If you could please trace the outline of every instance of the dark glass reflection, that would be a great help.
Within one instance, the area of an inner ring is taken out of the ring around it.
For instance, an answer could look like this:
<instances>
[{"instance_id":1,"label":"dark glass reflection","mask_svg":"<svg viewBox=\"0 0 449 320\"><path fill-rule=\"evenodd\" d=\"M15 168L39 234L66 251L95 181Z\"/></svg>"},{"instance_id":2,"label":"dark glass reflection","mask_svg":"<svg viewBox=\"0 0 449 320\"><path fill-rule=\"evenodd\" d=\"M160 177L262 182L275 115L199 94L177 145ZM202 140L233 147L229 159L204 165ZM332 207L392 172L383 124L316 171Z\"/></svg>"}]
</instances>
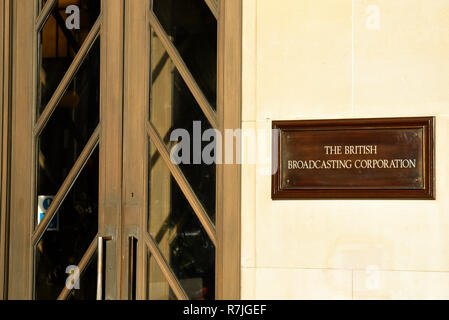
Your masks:
<instances>
[{"instance_id":1,"label":"dark glass reflection","mask_svg":"<svg viewBox=\"0 0 449 320\"><path fill-rule=\"evenodd\" d=\"M216 109L217 85L217 22L204 0L153 0L153 10L167 33L180 53L187 66L212 107Z\"/></svg>"},{"instance_id":2,"label":"dark glass reflection","mask_svg":"<svg viewBox=\"0 0 449 320\"><path fill-rule=\"evenodd\" d=\"M66 271L69 266L75 266L78 264L96 235L98 228L98 150L96 150L86 164L71 190L58 211L59 227L57 230L47 230L35 248L35 299L49 299L53 300L58 297L65 285L68 275ZM90 275L89 281L95 282L96 276ZM95 287L91 287L89 294L91 295Z\"/></svg>"},{"instance_id":3,"label":"dark glass reflection","mask_svg":"<svg viewBox=\"0 0 449 320\"><path fill-rule=\"evenodd\" d=\"M211 141L202 141L202 136L205 131L212 128L210 124L177 70L173 67L173 63L166 53L159 39L155 35L152 38L152 81L150 111L150 120L166 143L167 147L171 149L175 143L170 141L170 136L174 129L185 129L188 133L190 137L190 156L189 163L181 163L180 167L213 222L215 222L216 176L216 168L215 163L209 164L204 163L202 158L201 152ZM193 146L196 140L201 146L200 154L195 154L201 158L199 163L195 163ZM194 133L194 126L200 128L199 135Z\"/></svg>"},{"instance_id":4,"label":"dark glass reflection","mask_svg":"<svg viewBox=\"0 0 449 320\"><path fill-rule=\"evenodd\" d=\"M150 151L152 160L150 174L149 203L149 225L150 233L156 241L160 249L187 293L190 299L214 299L215 295L215 248L181 190L171 175L167 167L154 148L150 145ZM150 284L152 279L150 274Z\"/></svg>"},{"instance_id":5,"label":"dark glass reflection","mask_svg":"<svg viewBox=\"0 0 449 320\"><path fill-rule=\"evenodd\" d=\"M100 54L100 40L97 39L67 88L38 139L37 159L38 163L36 200L37 206L36 226L45 213L85 146L99 122ZM56 216L35 248L34 293L36 299L56 299L66 284L70 269L78 264L98 232L98 149L90 157L58 211ZM58 0L39 34L39 71L37 114L41 114L57 88L99 15L101 0ZM80 289L74 289L70 294L70 299L95 299L96 270L93 259L80 279ZM80 10L80 29L69 30L66 25L66 8L70 5L77 5Z\"/></svg>"},{"instance_id":6,"label":"dark glass reflection","mask_svg":"<svg viewBox=\"0 0 449 320\"><path fill-rule=\"evenodd\" d=\"M79 301L77 300L96 300L97 278L97 255L95 254L92 258L89 264L83 273L79 276L79 289L74 288L70 293L67 300Z\"/></svg>"},{"instance_id":7,"label":"dark glass reflection","mask_svg":"<svg viewBox=\"0 0 449 320\"><path fill-rule=\"evenodd\" d=\"M97 40L77 73L63 98L57 107L39 138L39 148L38 195L55 195L88 141L99 122L100 48L100 39Z\"/></svg>"},{"instance_id":8,"label":"dark glass reflection","mask_svg":"<svg viewBox=\"0 0 449 320\"><path fill-rule=\"evenodd\" d=\"M38 105L37 114L41 113L49 101L87 36L90 30L99 16L100 10L101 0L58 0L52 11L52 12L39 34L40 38L40 71L38 93ZM66 18L67 20L66 8L70 5L77 5L80 9L80 29L75 29L69 30L66 26ZM63 99L68 103L74 103L75 97L70 96L70 89Z\"/></svg>"}]
</instances>

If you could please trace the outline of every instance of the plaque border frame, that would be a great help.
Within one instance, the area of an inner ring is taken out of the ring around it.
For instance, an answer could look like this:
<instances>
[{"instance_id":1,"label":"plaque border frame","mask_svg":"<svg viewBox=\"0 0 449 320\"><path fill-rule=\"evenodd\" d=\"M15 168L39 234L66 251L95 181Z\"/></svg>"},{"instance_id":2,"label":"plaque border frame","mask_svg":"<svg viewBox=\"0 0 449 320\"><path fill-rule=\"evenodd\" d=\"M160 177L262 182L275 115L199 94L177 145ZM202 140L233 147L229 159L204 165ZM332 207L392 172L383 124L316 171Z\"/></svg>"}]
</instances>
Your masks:
<instances>
[{"instance_id":1,"label":"plaque border frame","mask_svg":"<svg viewBox=\"0 0 449 320\"><path fill-rule=\"evenodd\" d=\"M391 189L387 188L365 189L338 189L334 188L322 189L281 189L281 169L275 171L277 164L281 164L281 134L273 134L277 131L272 131L272 171L271 192L271 196L272 200L315 200L350 199L358 200L362 199L393 200L436 200L435 183L435 127L436 119L433 115L429 117L374 118L340 119L312 120L280 120L272 121L272 129L281 131L288 129L317 130L368 129L399 129L422 128L424 133L422 149L424 160L424 189Z\"/></svg>"}]
</instances>

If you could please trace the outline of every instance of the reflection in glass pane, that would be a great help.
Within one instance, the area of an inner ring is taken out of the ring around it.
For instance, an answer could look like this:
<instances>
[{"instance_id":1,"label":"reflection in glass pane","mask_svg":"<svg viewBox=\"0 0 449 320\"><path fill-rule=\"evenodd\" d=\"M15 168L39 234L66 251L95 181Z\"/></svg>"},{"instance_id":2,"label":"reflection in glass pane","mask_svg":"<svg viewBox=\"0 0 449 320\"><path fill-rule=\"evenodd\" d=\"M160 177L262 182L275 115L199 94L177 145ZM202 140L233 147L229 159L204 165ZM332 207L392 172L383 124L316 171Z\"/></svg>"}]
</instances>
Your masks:
<instances>
[{"instance_id":1,"label":"reflection in glass pane","mask_svg":"<svg viewBox=\"0 0 449 320\"><path fill-rule=\"evenodd\" d=\"M68 296L67 300L96 300L97 278L97 256L95 253L88 266L80 276L79 281L79 289L73 289Z\"/></svg>"},{"instance_id":2,"label":"reflection in glass pane","mask_svg":"<svg viewBox=\"0 0 449 320\"><path fill-rule=\"evenodd\" d=\"M52 11L52 12L39 34L40 38L39 45L40 59L39 63L40 67L38 98L38 105L37 114L41 113L49 101L85 39L100 13L100 6L101 0L58 0ZM77 5L80 9L80 29L69 30L66 26L67 15L65 12L68 5ZM76 103L76 98L70 95L70 88L64 97L65 103L72 104Z\"/></svg>"},{"instance_id":3,"label":"reflection in glass pane","mask_svg":"<svg viewBox=\"0 0 449 320\"><path fill-rule=\"evenodd\" d=\"M68 274L66 274L67 267L77 265L83 256L96 235L98 230L98 148L88 161L85 166L68 195L63 202L57 214L59 222L59 228L56 230L47 230L35 248L35 298L39 300L53 300L58 297L65 285Z\"/></svg>"},{"instance_id":4,"label":"reflection in glass pane","mask_svg":"<svg viewBox=\"0 0 449 320\"><path fill-rule=\"evenodd\" d=\"M214 299L215 293L215 248L190 205L158 153L151 144L150 149L152 161L150 165L149 210L149 227L150 233L156 241L160 249L182 285L190 299Z\"/></svg>"},{"instance_id":5,"label":"reflection in glass pane","mask_svg":"<svg viewBox=\"0 0 449 320\"><path fill-rule=\"evenodd\" d=\"M167 33L180 53L187 66L212 107L216 109L217 85L217 22L204 0L153 0L153 10Z\"/></svg>"},{"instance_id":6,"label":"reflection in glass pane","mask_svg":"<svg viewBox=\"0 0 449 320\"><path fill-rule=\"evenodd\" d=\"M210 164L206 164L201 157L201 152L211 141L202 141L202 136L205 131L212 128L211 126L188 88L165 51L159 39L153 34L152 41L152 81L150 111L150 119L169 149L173 148L174 142L170 142L170 136L173 130L178 129L185 129L189 134L190 138L190 159L189 163L181 163L180 167L199 199L202 203L213 222L215 223L216 169L215 163ZM196 140L201 146L200 154L195 154L200 157L199 162L195 163L193 146ZM198 134L194 134L194 127L200 128Z\"/></svg>"},{"instance_id":7,"label":"reflection in glass pane","mask_svg":"<svg viewBox=\"0 0 449 320\"><path fill-rule=\"evenodd\" d=\"M94 131L99 122L100 48L100 39L97 39L90 52L81 66L66 93L51 117L39 138L39 146L38 195L55 195Z\"/></svg>"},{"instance_id":8,"label":"reflection in glass pane","mask_svg":"<svg viewBox=\"0 0 449 320\"><path fill-rule=\"evenodd\" d=\"M151 253L148 253L147 258L147 277L148 281L147 292L147 298L150 300L177 300L160 268Z\"/></svg>"}]
</instances>

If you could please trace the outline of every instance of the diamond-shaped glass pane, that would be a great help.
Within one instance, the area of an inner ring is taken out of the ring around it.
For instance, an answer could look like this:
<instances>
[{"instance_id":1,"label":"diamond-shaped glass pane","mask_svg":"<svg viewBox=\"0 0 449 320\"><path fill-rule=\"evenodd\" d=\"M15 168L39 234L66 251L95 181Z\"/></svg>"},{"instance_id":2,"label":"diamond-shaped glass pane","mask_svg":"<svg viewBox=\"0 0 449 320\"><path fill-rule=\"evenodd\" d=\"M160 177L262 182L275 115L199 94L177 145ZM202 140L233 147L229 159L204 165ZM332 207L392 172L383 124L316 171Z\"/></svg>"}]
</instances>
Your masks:
<instances>
[{"instance_id":1,"label":"diamond-shaped glass pane","mask_svg":"<svg viewBox=\"0 0 449 320\"><path fill-rule=\"evenodd\" d=\"M167 167L154 148L150 145L152 163L150 165L149 208L149 231L159 247L190 299L214 299L215 293L215 247L178 185L171 175Z\"/></svg>"},{"instance_id":2,"label":"diamond-shaped glass pane","mask_svg":"<svg viewBox=\"0 0 449 320\"><path fill-rule=\"evenodd\" d=\"M170 150L179 142L185 143L185 148L178 153L184 158L179 164L182 171L209 215L212 221L215 222L216 188L216 178L215 151L208 152L207 146L215 142L214 138L203 139L203 135L213 129L177 70L163 48L159 39L153 35L152 40L152 78L150 112L150 120ZM178 142L171 141L171 135L177 132L183 132L187 134L185 141L176 135L172 137Z\"/></svg>"},{"instance_id":3,"label":"diamond-shaped glass pane","mask_svg":"<svg viewBox=\"0 0 449 320\"><path fill-rule=\"evenodd\" d=\"M99 15L100 11L101 0L58 0L51 13L48 19L39 33L39 64L40 68L39 73L39 79L37 109L37 115L41 113L49 101L69 67ZM73 26L72 20L67 21L68 17L66 13L66 8L70 5L75 5L80 9L79 14L79 29L77 25Z\"/></svg>"},{"instance_id":4,"label":"diamond-shaped glass pane","mask_svg":"<svg viewBox=\"0 0 449 320\"><path fill-rule=\"evenodd\" d=\"M100 76L100 40L97 39L88 55L77 72L73 80L40 136L38 142L38 176L37 195L55 195L73 166L99 122L99 98Z\"/></svg>"},{"instance_id":5,"label":"diamond-shaped glass pane","mask_svg":"<svg viewBox=\"0 0 449 320\"><path fill-rule=\"evenodd\" d=\"M217 86L217 21L208 7L204 0L153 0L153 10L170 38L176 47L199 86L213 108L216 108Z\"/></svg>"},{"instance_id":6,"label":"diamond-shaped glass pane","mask_svg":"<svg viewBox=\"0 0 449 320\"><path fill-rule=\"evenodd\" d=\"M59 295L69 279L70 273L78 264L98 232L98 177L99 167L97 150L90 158L67 196L60 207L54 219L35 248L35 298L39 300L56 299ZM37 219L42 219L53 200L51 196L39 196Z\"/></svg>"}]
</instances>

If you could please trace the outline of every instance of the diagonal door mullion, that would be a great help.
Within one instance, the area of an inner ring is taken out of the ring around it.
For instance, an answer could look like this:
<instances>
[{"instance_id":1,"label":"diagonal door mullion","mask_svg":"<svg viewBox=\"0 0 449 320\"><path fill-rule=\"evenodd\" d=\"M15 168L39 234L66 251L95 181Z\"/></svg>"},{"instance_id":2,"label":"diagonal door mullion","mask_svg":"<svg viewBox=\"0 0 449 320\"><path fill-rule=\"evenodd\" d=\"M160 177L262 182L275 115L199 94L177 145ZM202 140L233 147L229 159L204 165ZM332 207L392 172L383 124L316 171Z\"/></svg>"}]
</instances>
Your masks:
<instances>
[{"instance_id":1,"label":"diagonal door mullion","mask_svg":"<svg viewBox=\"0 0 449 320\"><path fill-rule=\"evenodd\" d=\"M207 5L216 19L218 20L219 14L219 10L217 0L204 0Z\"/></svg>"},{"instance_id":2,"label":"diagonal door mullion","mask_svg":"<svg viewBox=\"0 0 449 320\"><path fill-rule=\"evenodd\" d=\"M147 246L155 260L162 272L170 287L176 296L180 300L188 300L188 297L179 280L176 276L163 255L154 239L146 231L144 234L144 239Z\"/></svg>"},{"instance_id":3,"label":"diagonal door mullion","mask_svg":"<svg viewBox=\"0 0 449 320\"><path fill-rule=\"evenodd\" d=\"M33 132L34 136L39 136L46 124L49 120L70 83L78 70L85 59L98 36L100 31L101 25L101 14L100 14L81 47L63 78L60 82L58 86L44 110L40 116L34 128Z\"/></svg>"},{"instance_id":4,"label":"diagonal door mullion","mask_svg":"<svg viewBox=\"0 0 449 320\"><path fill-rule=\"evenodd\" d=\"M57 0L48 0L42 9L36 21L35 27L35 31L36 33L40 31L47 20L51 14L51 12L53 8L57 2Z\"/></svg>"},{"instance_id":5,"label":"diagonal door mullion","mask_svg":"<svg viewBox=\"0 0 449 320\"><path fill-rule=\"evenodd\" d=\"M180 54L169 38L167 34L153 11L150 9L149 16L150 24L169 55L184 81L213 128L218 130L218 124L216 112L213 109L183 60Z\"/></svg>"},{"instance_id":6,"label":"diagonal door mullion","mask_svg":"<svg viewBox=\"0 0 449 320\"><path fill-rule=\"evenodd\" d=\"M182 172L180 168L171 161L169 152L163 142L157 131L151 123L147 121L147 128L148 134L151 140L155 145L158 151L178 185L184 195L191 206L203 227L214 245L217 246L217 237L215 227L205 209Z\"/></svg>"},{"instance_id":7,"label":"diagonal door mullion","mask_svg":"<svg viewBox=\"0 0 449 320\"><path fill-rule=\"evenodd\" d=\"M93 256L96 250L97 250L98 242L97 243L98 233L94 238L77 266L79 271L79 278L80 280L83 273L87 267ZM58 300L66 300L71 291L71 290L66 287L68 286L64 286L64 287L57 299Z\"/></svg>"},{"instance_id":8,"label":"diagonal door mullion","mask_svg":"<svg viewBox=\"0 0 449 320\"><path fill-rule=\"evenodd\" d=\"M33 246L40 240L48 226L51 222L60 206L72 187L85 165L97 146L99 142L100 130L100 125L98 125L72 168L55 196L53 201L47 211L42 220L35 231L32 236L32 244Z\"/></svg>"}]
</instances>

